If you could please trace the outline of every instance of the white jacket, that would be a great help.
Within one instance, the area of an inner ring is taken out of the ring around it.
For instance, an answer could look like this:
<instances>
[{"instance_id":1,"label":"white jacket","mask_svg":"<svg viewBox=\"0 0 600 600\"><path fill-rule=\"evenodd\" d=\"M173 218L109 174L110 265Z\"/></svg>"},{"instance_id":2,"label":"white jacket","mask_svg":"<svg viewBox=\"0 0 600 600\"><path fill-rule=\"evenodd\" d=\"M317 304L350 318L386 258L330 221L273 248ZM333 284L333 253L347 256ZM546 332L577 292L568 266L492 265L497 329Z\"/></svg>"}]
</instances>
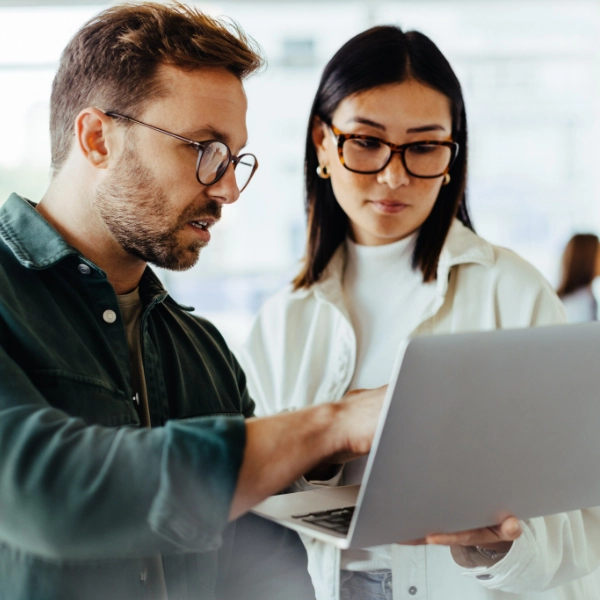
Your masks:
<instances>
[{"instance_id":1,"label":"white jacket","mask_svg":"<svg viewBox=\"0 0 600 600\"><path fill-rule=\"evenodd\" d=\"M446 547L392 545L392 569L395 600L496 600L515 598L514 593L522 600L600 600L600 591L594 577L584 577L600 565L600 509L589 509L535 519L522 523L523 533L503 560L489 566L465 569L455 563ZM343 301L342 282L346 251L342 244L331 260L323 279L308 290L285 289L266 302L254 324L248 340L239 356L259 415L272 414L283 410L339 400L346 392L353 375L356 356L356 339ZM564 309L551 287L534 267L510 251L490 245L456 220L452 226L440 257L435 300L423 320L410 336L521 327L565 322ZM330 545L302 536L308 552L310 572L319 600L339 600L340 551Z\"/></svg>"}]
</instances>

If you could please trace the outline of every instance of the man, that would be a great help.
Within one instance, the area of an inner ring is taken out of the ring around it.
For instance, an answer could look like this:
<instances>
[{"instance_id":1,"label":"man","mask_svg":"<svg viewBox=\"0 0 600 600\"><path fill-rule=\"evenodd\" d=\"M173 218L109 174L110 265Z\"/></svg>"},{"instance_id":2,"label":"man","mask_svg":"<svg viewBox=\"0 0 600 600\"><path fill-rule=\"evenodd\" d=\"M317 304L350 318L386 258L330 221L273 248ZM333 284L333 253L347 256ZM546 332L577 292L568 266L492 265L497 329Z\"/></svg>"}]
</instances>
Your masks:
<instances>
[{"instance_id":1,"label":"man","mask_svg":"<svg viewBox=\"0 0 600 600\"><path fill-rule=\"evenodd\" d=\"M242 150L246 143L246 99L241 81L259 67L262 60L242 32L180 5L143 4L111 7L86 24L65 48L53 86L51 104L52 182L38 205L13 194L0 210L0 600L95 598L214 598L219 571L240 563L258 586L264 562L241 559L227 523L311 470L364 454L369 451L384 391L380 390L349 394L345 402L244 422L254 413L242 370L216 329L171 299L146 263L180 270L193 266L226 205L234 203L256 169L256 159ZM441 536L437 543L511 540L519 534L498 529L490 540L469 532L467 538ZM278 533L270 529L271 552L280 552ZM248 599L250 592L233 591L231 568L226 590ZM241 529L254 532L257 525L245 520Z\"/></svg>"},{"instance_id":2,"label":"man","mask_svg":"<svg viewBox=\"0 0 600 600\"><path fill-rule=\"evenodd\" d=\"M339 405L243 423L254 412L239 365L214 327L171 300L146 263L180 270L194 265L225 205L234 203L255 169L253 156L239 157L246 142L246 99L241 80L259 67L262 60L243 34L188 8L147 5L113 7L90 21L66 47L53 86L51 105L52 182L38 206L14 194L0 209L0 592L2 600L91 598L213 598L219 569L252 562L236 555L238 547L226 525L263 498L278 491L323 460L342 453L367 452L375 425L381 392ZM274 551L290 550L264 521ZM245 521L240 529L255 532L257 525Z\"/></svg>"}]
</instances>

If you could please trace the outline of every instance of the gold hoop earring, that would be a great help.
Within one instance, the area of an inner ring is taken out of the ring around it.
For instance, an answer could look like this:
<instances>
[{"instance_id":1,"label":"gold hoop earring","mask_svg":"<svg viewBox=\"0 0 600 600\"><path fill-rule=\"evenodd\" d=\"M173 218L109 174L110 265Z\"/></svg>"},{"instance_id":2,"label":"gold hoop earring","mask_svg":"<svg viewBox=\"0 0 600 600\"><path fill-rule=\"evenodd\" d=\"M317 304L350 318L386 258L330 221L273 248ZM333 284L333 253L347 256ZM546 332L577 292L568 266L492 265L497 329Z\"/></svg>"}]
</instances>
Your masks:
<instances>
[{"instance_id":1,"label":"gold hoop earring","mask_svg":"<svg viewBox=\"0 0 600 600\"><path fill-rule=\"evenodd\" d=\"M330 178L331 174L328 167L319 165L316 170L318 176L323 179L327 179Z\"/></svg>"},{"instance_id":2,"label":"gold hoop earring","mask_svg":"<svg viewBox=\"0 0 600 600\"><path fill-rule=\"evenodd\" d=\"M450 183L451 179L451 177L449 173L446 173L444 176L442 185L447 185Z\"/></svg>"}]
</instances>

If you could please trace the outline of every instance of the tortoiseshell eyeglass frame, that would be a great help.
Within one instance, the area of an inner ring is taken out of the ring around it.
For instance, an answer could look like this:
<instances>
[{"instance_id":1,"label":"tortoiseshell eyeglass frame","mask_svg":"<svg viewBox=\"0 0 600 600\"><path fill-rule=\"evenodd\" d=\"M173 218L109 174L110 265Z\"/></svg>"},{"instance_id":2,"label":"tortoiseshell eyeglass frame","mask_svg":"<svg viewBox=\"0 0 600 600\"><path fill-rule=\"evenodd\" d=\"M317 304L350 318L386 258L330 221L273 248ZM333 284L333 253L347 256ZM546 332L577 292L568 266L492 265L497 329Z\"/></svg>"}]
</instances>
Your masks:
<instances>
[{"instance_id":1,"label":"tortoiseshell eyeglass frame","mask_svg":"<svg viewBox=\"0 0 600 600\"><path fill-rule=\"evenodd\" d=\"M222 178L231 163L233 163L235 169L245 156L250 156L254 158L254 164L252 170L245 184L239 191L240 193L244 191L250 182L258 167L258 161L255 155L247 153L237 156L232 154L227 144L218 140L196 141L190 139L149 124L143 122L131 117L112 111L105 112L106 116L113 118L126 120L148 128L184 142L196 149L198 153L196 164L196 179L201 185L208 186L213 185ZM211 144L221 144L227 150L227 166L211 181L206 183L200 180L200 164L206 148Z\"/></svg>"},{"instance_id":2,"label":"tortoiseshell eyeglass frame","mask_svg":"<svg viewBox=\"0 0 600 600\"><path fill-rule=\"evenodd\" d=\"M399 154L404 168L408 174L416 178L431 179L441 177L447 174L452 166L459 152L459 144L455 142L451 141L424 140L398 145L376 137L362 134L348 134L342 132L332 124L325 123L332 133L337 142L339 159L342 165L349 171L362 174L375 174L384 170L388 165L395 153ZM391 151L388 159L384 165L379 169L371 171L360 171L350 168L345 162L343 154L343 146L346 141L352 139L369 140L383 144L389 147ZM432 145L448 147L451 151L451 157L448 165L443 172L435 175L419 175L414 173L408 168L405 158L405 151L408 148L420 145Z\"/></svg>"}]
</instances>

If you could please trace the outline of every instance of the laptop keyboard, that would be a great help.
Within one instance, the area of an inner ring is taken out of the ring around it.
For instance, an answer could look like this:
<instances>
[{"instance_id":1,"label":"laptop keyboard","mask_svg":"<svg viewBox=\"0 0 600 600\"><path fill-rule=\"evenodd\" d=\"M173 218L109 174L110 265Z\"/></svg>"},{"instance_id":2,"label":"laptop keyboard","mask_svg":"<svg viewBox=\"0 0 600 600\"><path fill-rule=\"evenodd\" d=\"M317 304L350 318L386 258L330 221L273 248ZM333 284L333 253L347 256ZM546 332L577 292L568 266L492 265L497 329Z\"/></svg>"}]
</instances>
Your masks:
<instances>
[{"instance_id":1,"label":"laptop keyboard","mask_svg":"<svg viewBox=\"0 0 600 600\"><path fill-rule=\"evenodd\" d=\"M349 528L355 508L355 506L328 510L300 515L293 515L292 518L301 520L305 522L344 534L348 533Z\"/></svg>"}]
</instances>

